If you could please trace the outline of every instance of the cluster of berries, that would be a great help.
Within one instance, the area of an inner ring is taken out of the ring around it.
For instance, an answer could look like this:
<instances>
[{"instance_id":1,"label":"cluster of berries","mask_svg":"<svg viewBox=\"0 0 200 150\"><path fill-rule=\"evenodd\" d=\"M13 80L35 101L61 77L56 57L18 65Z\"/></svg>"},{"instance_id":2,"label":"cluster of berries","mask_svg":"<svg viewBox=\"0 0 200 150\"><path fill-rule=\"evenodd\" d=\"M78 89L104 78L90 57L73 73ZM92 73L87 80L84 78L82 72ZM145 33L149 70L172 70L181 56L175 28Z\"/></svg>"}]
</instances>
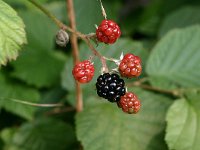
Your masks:
<instances>
[{"instance_id":1,"label":"cluster of berries","mask_svg":"<svg viewBox=\"0 0 200 150\"><path fill-rule=\"evenodd\" d=\"M97 78L96 87L97 92L98 96L99 96L111 102L116 102L119 108L120 108L125 112L130 114L139 112L140 106L140 102L135 94L131 92L127 92L124 80L119 76L129 78L137 77L141 74L142 68L141 63L141 59L137 56L133 55L135 54L127 53L129 54L124 55L122 59L118 61L118 68L117 72L121 75L120 76L116 73L104 73ZM103 42L107 44L112 44L120 37L121 33L119 26L114 22L110 20L103 20L102 22L96 30L96 35L97 39L99 42ZM74 66L72 73L75 79L76 80L81 83L87 83L91 81L94 75L95 69L93 63L89 60L84 60Z\"/></svg>"}]
</instances>

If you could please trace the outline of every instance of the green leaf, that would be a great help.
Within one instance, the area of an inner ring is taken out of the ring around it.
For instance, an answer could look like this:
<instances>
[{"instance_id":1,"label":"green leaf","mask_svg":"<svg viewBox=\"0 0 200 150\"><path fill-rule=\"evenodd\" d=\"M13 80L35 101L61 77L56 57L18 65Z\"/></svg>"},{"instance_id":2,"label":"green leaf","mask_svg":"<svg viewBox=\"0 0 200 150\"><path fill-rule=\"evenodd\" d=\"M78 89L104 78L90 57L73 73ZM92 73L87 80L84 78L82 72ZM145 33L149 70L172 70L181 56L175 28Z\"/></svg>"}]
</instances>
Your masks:
<instances>
[{"instance_id":1,"label":"green leaf","mask_svg":"<svg viewBox=\"0 0 200 150\"><path fill-rule=\"evenodd\" d=\"M167 109L171 103L169 99L165 97L160 95L156 95L152 93L137 89L134 89L134 91L138 96L141 100L142 105L141 109L139 113L135 115L126 114L121 111L117 106L102 99L98 98L91 98L91 101L98 101L95 103L91 103L85 107L84 111L80 113L76 116L76 127L78 139L82 142L85 150L109 150L113 149L128 150L132 149L143 150L163 150L167 148L164 142L163 132L165 125L165 120L164 120Z\"/></svg>"},{"instance_id":2,"label":"green leaf","mask_svg":"<svg viewBox=\"0 0 200 150\"><path fill-rule=\"evenodd\" d=\"M139 18L140 23L138 25L138 30L144 34L152 36L153 35L157 35L157 32L161 23L165 17L166 16L171 12L177 10L177 8L179 8L186 5L195 5L195 6L200 4L199 2L200 2L199 0L192 0L194 1L188 0L175 0L177 1L171 0L166 0L168 1L160 0L152 0L150 1L149 1L148 5L145 6L144 9L141 14L142 14ZM179 18L177 18L176 22L182 20ZM175 22L171 22L172 24ZM182 19L182 16L181 17Z\"/></svg>"},{"instance_id":3,"label":"green leaf","mask_svg":"<svg viewBox=\"0 0 200 150\"><path fill-rule=\"evenodd\" d=\"M98 1L90 0L85 1L81 0L76 0L74 6L75 6L77 25L77 29L85 34L90 33L95 31L95 24L99 24L103 18L102 14L101 16L101 12L100 3Z\"/></svg>"},{"instance_id":4,"label":"green leaf","mask_svg":"<svg viewBox=\"0 0 200 150\"><path fill-rule=\"evenodd\" d=\"M13 145L11 145L13 135L15 134L16 130L16 128L5 128L5 129L1 131L0 136L2 139L4 143L4 145L2 149L5 150L20 150L18 148Z\"/></svg>"},{"instance_id":5,"label":"green leaf","mask_svg":"<svg viewBox=\"0 0 200 150\"><path fill-rule=\"evenodd\" d=\"M59 53L48 51L37 49L37 50L30 48L32 49L27 48L27 51L24 51L17 61L13 63L13 67L15 68L14 72L12 74L13 76L22 80L31 85L33 85L39 88L44 87L49 87L56 84L57 83L59 83L60 77L60 73L62 70L64 66L64 60L65 58L62 53Z\"/></svg>"},{"instance_id":6,"label":"green leaf","mask_svg":"<svg viewBox=\"0 0 200 150\"><path fill-rule=\"evenodd\" d=\"M107 45L103 44L99 45L96 49L104 56L119 59L120 56L123 51L124 54L128 53L132 53L141 57L142 61L143 66L144 65L148 55L148 51L146 51L143 47L142 43L130 40L130 39L125 38L121 38L113 45ZM74 79L71 72L73 68L73 61L71 58L67 60L66 65L62 73L62 86L66 89L72 91L75 89L74 80ZM88 85L94 85L98 76L99 76L101 68L101 64L99 60L99 58L95 58L94 61L95 69L96 69L94 78L93 79L89 84L85 85L83 85L84 89L86 87L87 89ZM89 58L92 54L89 48L86 44L81 44L80 49L80 51L81 61ZM117 67L114 63L110 63L108 62L109 69L115 68ZM132 81L134 80L130 80L128 81Z\"/></svg>"},{"instance_id":7,"label":"green leaf","mask_svg":"<svg viewBox=\"0 0 200 150\"><path fill-rule=\"evenodd\" d=\"M91 0L84 1L82 0L75 0L74 3L76 15L77 27L78 31L82 31L81 32L86 34L88 33L95 32L95 30L96 30L94 25L97 24L97 25L100 24L103 19L103 15L102 17L100 2L99 1ZM119 6L119 2L115 3L113 3L108 1L106 2L105 0L105 4L103 1L104 6L106 10L109 9L108 14L109 18L109 20L111 16L113 20L114 19L116 18L116 15L112 15L113 13L118 11L120 7Z\"/></svg>"},{"instance_id":8,"label":"green leaf","mask_svg":"<svg viewBox=\"0 0 200 150\"><path fill-rule=\"evenodd\" d=\"M139 22L137 26L138 26L138 30L143 33L147 35L155 35L158 29L159 23L161 19L161 14L164 15L161 12L162 8L163 9L162 5L166 2L162 0L151 0L151 4L150 2L141 13L141 16L139 18Z\"/></svg>"},{"instance_id":9,"label":"green leaf","mask_svg":"<svg viewBox=\"0 0 200 150\"><path fill-rule=\"evenodd\" d=\"M187 98L186 99L182 99L175 101L168 111L166 121L167 119L167 127L166 131L167 133L165 139L170 149L183 150L199 150L200 148L199 142L200 140L200 130L199 126L200 122L200 109L199 111L200 104L199 97L200 99L200 94L197 94Z\"/></svg>"},{"instance_id":10,"label":"green leaf","mask_svg":"<svg viewBox=\"0 0 200 150\"><path fill-rule=\"evenodd\" d=\"M6 65L7 62L11 60L15 60L16 59L18 55L18 51L20 50L22 45L26 43L26 36L24 28L25 27L23 22L19 16L17 14L14 9L11 8L11 7L1 0L0 1L0 65Z\"/></svg>"},{"instance_id":11,"label":"green leaf","mask_svg":"<svg viewBox=\"0 0 200 150\"><path fill-rule=\"evenodd\" d=\"M12 137L16 131L16 129L14 128L7 128L3 130L2 130L0 134L1 139L2 137L3 142L7 144L10 143Z\"/></svg>"},{"instance_id":12,"label":"green leaf","mask_svg":"<svg viewBox=\"0 0 200 150\"><path fill-rule=\"evenodd\" d=\"M14 71L12 75L17 78L23 81L24 81L30 85L33 85L39 88L44 87L49 87L57 83L59 83L60 77L60 73L64 67L64 63L65 57L62 53L53 51L53 50L55 46L55 36L57 28L56 27L51 20L45 16L35 12L31 12L23 11L20 14L24 20L27 26L26 31L27 29L28 41L29 41L28 45L23 48L26 49L21 55L17 61L13 63Z\"/></svg>"},{"instance_id":13,"label":"green leaf","mask_svg":"<svg viewBox=\"0 0 200 150\"><path fill-rule=\"evenodd\" d=\"M54 23L46 16L44 14L33 11L20 11L19 14L22 18L23 19L26 26L27 37L28 39L28 43L27 47L30 47L35 49L36 50L41 49L45 50L50 51L55 48L55 36L58 29Z\"/></svg>"},{"instance_id":14,"label":"green leaf","mask_svg":"<svg viewBox=\"0 0 200 150\"><path fill-rule=\"evenodd\" d=\"M147 62L147 66L146 70L149 75L152 79L151 81L152 85L157 86L164 89L175 88L180 86L187 87L193 87L195 88L200 86L199 78L200 76L200 65L199 61L200 55L200 49L199 51L200 43L199 41L200 37L200 26L193 26L183 29L177 29L170 32L160 40L153 50ZM160 82L157 81L160 80Z\"/></svg>"},{"instance_id":15,"label":"green leaf","mask_svg":"<svg viewBox=\"0 0 200 150\"><path fill-rule=\"evenodd\" d=\"M199 24L200 24L200 7L196 7L195 6L191 7L184 7L168 15L163 22L159 32L159 36L161 37L162 36L172 29L177 28L184 28L192 25Z\"/></svg>"},{"instance_id":16,"label":"green leaf","mask_svg":"<svg viewBox=\"0 0 200 150\"><path fill-rule=\"evenodd\" d=\"M62 20L66 22L67 25L69 23L68 19L68 15L66 9L66 2L64 1L54 1L50 3L47 3L45 6L46 10L47 9L52 13L60 20Z\"/></svg>"},{"instance_id":17,"label":"green leaf","mask_svg":"<svg viewBox=\"0 0 200 150\"><path fill-rule=\"evenodd\" d=\"M0 139L0 149L3 149L4 144L1 138Z\"/></svg>"},{"instance_id":18,"label":"green leaf","mask_svg":"<svg viewBox=\"0 0 200 150\"><path fill-rule=\"evenodd\" d=\"M6 78L1 74L0 75L0 107L2 107L9 111L22 117L29 120L33 119L33 116L36 109L35 107L19 103L18 103L12 100L16 100L15 99L24 101L37 103L39 99L40 95L39 95L38 91L35 90L29 87L21 85L12 81L10 78L10 80Z\"/></svg>"},{"instance_id":19,"label":"green leaf","mask_svg":"<svg viewBox=\"0 0 200 150\"><path fill-rule=\"evenodd\" d=\"M6 4L7 3L17 10L25 9L36 10L37 9L38 11L38 8L37 8L32 4L28 1L20 0L15 1L11 0L6 0ZM40 4L41 2L42 4L50 0L40 0Z\"/></svg>"},{"instance_id":20,"label":"green leaf","mask_svg":"<svg viewBox=\"0 0 200 150\"><path fill-rule=\"evenodd\" d=\"M27 123L21 126L14 136L12 142L12 144L16 146L21 150L65 150L70 147L70 145L74 143L75 139L75 136L72 127L65 123L58 120L49 119L41 118L31 123Z\"/></svg>"}]
</instances>

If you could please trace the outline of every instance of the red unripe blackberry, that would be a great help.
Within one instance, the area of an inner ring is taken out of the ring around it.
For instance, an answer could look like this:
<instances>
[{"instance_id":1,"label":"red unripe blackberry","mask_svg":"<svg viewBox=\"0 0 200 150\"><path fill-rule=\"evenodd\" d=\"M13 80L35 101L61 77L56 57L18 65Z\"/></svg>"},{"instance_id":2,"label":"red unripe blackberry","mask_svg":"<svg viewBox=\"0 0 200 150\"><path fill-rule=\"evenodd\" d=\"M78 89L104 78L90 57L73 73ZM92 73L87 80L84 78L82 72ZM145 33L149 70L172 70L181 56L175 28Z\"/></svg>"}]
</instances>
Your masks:
<instances>
[{"instance_id":1,"label":"red unripe blackberry","mask_svg":"<svg viewBox=\"0 0 200 150\"><path fill-rule=\"evenodd\" d=\"M142 72L141 59L137 56L134 55L130 53L129 53L125 55L121 61L119 65L119 71L122 77L132 78L133 77L138 77L141 73Z\"/></svg>"},{"instance_id":2,"label":"red unripe blackberry","mask_svg":"<svg viewBox=\"0 0 200 150\"><path fill-rule=\"evenodd\" d=\"M123 96L126 92L124 80L119 77L119 75L115 74L104 73L104 74L99 76L96 83L96 87L97 93L99 96L104 98L111 102L116 102L120 100L121 96Z\"/></svg>"},{"instance_id":3,"label":"red unripe blackberry","mask_svg":"<svg viewBox=\"0 0 200 150\"><path fill-rule=\"evenodd\" d=\"M134 114L138 112L140 109L141 104L137 97L134 93L130 92L128 92L123 96L122 96L120 100L117 104L118 104L118 107L122 108L122 110L126 113L133 114L134 112Z\"/></svg>"},{"instance_id":4,"label":"red unripe blackberry","mask_svg":"<svg viewBox=\"0 0 200 150\"><path fill-rule=\"evenodd\" d=\"M85 60L75 65L72 71L72 73L74 77L74 79L81 83L87 83L92 80L92 79L94 75L94 70L95 72L94 66L89 60Z\"/></svg>"},{"instance_id":5,"label":"red unripe blackberry","mask_svg":"<svg viewBox=\"0 0 200 150\"><path fill-rule=\"evenodd\" d=\"M111 20L103 20L96 30L96 34L98 41L103 42L107 44L111 44L115 43L118 38L120 37L121 33L119 26L113 21Z\"/></svg>"}]
</instances>

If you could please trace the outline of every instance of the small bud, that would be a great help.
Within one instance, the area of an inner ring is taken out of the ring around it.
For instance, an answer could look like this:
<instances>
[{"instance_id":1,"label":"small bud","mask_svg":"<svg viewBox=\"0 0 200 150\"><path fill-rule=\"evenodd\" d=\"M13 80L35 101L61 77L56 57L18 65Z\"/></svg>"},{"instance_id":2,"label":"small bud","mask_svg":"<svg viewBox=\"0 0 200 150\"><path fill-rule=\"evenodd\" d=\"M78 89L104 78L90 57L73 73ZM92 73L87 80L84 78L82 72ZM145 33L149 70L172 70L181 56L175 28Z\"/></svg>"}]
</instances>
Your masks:
<instances>
[{"instance_id":1,"label":"small bud","mask_svg":"<svg viewBox=\"0 0 200 150\"><path fill-rule=\"evenodd\" d=\"M67 32L62 29L60 29L57 33L56 38L56 42L59 46L64 47L66 46L69 41L69 36Z\"/></svg>"}]
</instances>

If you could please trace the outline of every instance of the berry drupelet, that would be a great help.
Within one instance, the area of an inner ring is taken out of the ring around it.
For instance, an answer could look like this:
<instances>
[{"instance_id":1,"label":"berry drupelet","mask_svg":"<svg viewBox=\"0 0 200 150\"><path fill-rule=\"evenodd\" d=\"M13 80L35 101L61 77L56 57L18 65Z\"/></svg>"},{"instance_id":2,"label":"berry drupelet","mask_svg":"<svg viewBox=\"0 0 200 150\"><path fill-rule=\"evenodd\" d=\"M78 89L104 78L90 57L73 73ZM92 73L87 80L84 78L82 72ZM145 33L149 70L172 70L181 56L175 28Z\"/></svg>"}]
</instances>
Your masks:
<instances>
[{"instance_id":1,"label":"berry drupelet","mask_svg":"<svg viewBox=\"0 0 200 150\"><path fill-rule=\"evenodd\" d=\"M127 92L124 96L122 96L120 100L117 104L118 104L118 107L122 108L122 109L125 113L134 114L132 113L136 114L140 109L141 104L137 97L134 93L130 92Z\"/></svg>"},{"instance_id":2,"label":"berry drupelet","mask_svg":"<svg viewBox=\"0 0 200 150\"><path fill-rule=\"evenodd\" d=\"M119 26L113 21L111 20L103 20L96 30L96 34L98 41L103 42L107 44L111 44L115 43L118 38L120 37L121 33Z\"/></svg>"},{"instance_id":3,"label":"berry drupelet","mask_svg":"<svg viewBox=\"0 0 200 150\"><path fill-rule=\"evenodd\" d=\"M119 71L122 77L132 78L134 77L138 77L141 73L142 72L141 59L137 56L134 55L130 53L129 53L125 55L121 61L119 65Z\"/></svg>"},{"instance_id":4,"label":"berry drupelet","mask_svg":"<svg viewBox=\"0 0 200 150\"><path fill-rule=\"evenodd\" d=\"M96 87L97 93L99 96L104 98L111 102L116 102L120 100L121 96L123 96L126 92L124 80L119 77L119 75L115 74L104 73L104 74L99 76L97 80Z\"/></svg>"},{"instance_id":5,"label":"berry drupelet","mask_svg":"<svg viewBox=\"0 0 200 150\"><path fill-rule=\"evenodd\" d=\"M95 72L94 66L89 60L85 60L75 65L72 71L73 77L74 75L74 79L81 83L87 83L91 81L94 75L94 70Z\"/></svg>"}]
</instances>

